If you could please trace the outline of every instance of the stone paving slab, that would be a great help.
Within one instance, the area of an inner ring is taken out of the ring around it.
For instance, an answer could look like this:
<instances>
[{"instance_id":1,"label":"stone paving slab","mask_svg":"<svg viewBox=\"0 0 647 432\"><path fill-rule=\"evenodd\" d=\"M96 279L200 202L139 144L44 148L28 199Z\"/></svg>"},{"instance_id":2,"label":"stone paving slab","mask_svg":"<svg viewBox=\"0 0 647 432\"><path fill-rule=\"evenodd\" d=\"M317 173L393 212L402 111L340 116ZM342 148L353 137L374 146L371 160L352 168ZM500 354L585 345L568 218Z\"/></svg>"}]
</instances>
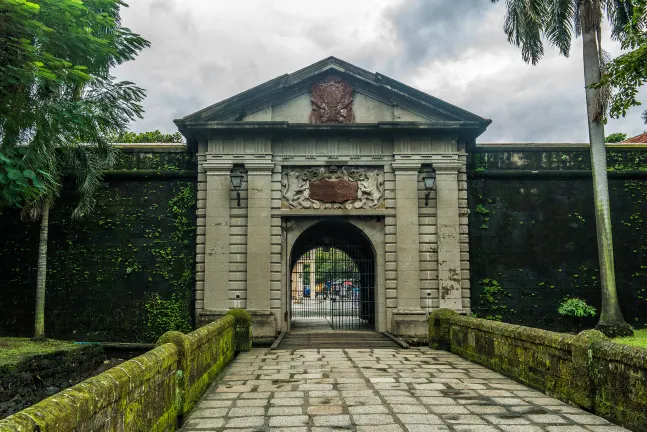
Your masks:
<instances>
[{"instance_id":1,"label":"stone paving slab","mask_svg":"<svg viewBox=\"0 0 647 432\"><path fill-rule=\"evenodd\" d=\"M210 431L239 431L316 432L340 431L374 432L432 432L439 431L476 432L616 432L628 430L513 381L497 373L450 353L423 347L406 349L334 349L279 351L256 349L238 356L221 379L212 385L187 419L181 430L185 432Z\"/></svg>"}]
</instances>

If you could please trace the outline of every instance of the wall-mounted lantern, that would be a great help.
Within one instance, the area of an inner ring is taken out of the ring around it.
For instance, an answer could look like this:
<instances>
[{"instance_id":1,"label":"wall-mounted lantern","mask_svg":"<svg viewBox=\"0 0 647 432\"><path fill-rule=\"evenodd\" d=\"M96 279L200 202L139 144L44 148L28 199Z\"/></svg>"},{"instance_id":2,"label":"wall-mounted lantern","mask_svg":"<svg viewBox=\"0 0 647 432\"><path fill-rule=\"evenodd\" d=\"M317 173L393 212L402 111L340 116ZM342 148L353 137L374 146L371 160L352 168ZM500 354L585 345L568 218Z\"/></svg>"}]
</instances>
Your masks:
<instances>
[{"instance_id":1,"label":"wall-mounted lantern","mask_svg":"<svg viewBox=\"0 0 647 432\"><path fill-rule=\"evenodd\" d=\"M236 192L237 198L237 205L239 208L241 204L240 201L240 190L242 185L243 177L244 177L241 171L237 169L234 169L231 173L230 177L231 181L231 184L233 188Z\"/></svg>"},{"instance_id":2,"label":"wall-mounted lantern","mask_svg":"<svg viewBox=\"0 0 647 432\"><path fill-rule=\"evenodd\" d=\"M425 198L425 206L428 206L428 202L432 191L434 189L436 180L436 172L433 167L426 172L422 179L426 191Z\"/></svg>"}]
</instances>

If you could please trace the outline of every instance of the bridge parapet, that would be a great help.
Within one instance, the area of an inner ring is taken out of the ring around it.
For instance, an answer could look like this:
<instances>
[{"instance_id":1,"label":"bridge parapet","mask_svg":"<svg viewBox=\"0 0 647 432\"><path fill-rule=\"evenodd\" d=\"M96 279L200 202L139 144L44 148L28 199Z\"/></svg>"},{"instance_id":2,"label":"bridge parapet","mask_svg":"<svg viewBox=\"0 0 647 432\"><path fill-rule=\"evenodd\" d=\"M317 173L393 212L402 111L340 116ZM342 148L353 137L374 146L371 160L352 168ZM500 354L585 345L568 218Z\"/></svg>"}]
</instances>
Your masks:
<instances>
[{"instance_id":1,"label":"bridge parapet","mask_svg":"<svg viewBox=\"0 0 647 432\"><path fill-rule=\"evenodd\" d=\"M460 315L448 309L438 309L428 317L430 347L447 350L501 373L563 401L583 408L636 432L647 432L647 350L613 342L596 330L583 331L577 335L560 333Z\"/></svg>"},{"instance_id":2,"label":"bridge parapet","mask_svg":"<svg viewBox=\"0 0 647 432\"><path fill-rule=\"evenodd\" d=\"M84 430L102 431L115 430L137 430L160 431L174 430L181 424L183 416L193 407L213 380L234 357L236 351L250 349L251 321L243 310L235 316L229 315L185 335L179 332L166 332L158 341L158 346L152 350L78 384L0 421L0 432L54 431L61 432Z\"/></svg>"}]
</instances>

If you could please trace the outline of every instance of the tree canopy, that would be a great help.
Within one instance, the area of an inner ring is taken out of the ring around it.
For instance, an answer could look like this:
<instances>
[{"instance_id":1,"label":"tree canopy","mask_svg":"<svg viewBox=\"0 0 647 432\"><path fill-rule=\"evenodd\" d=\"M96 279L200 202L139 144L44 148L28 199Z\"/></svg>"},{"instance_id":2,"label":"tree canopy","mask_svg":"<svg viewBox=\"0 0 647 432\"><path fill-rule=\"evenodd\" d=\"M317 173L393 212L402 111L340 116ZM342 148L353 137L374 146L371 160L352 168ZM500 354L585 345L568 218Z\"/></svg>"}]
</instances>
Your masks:
<instances>
[{"instance_id":1,"label":"tree canopy","mask_svg":"<svg viewBox=\"0 0 647 432\"><path fill-rule=\"evenodd\" d=\"M128 6L121 0L4 0L0 3L0 204L20 207L44 194L52 194L60 185L51 173L56 171L56 151L76 146L96 147L99 152L105 151L109 137L124 132L129 122L142 115L141 103L145 91L128 81L117 82L110 74L110 68L135 58L140 51L149 45L148 41L121 25L120 8Z\"/></svg>"},{"instance_id":2,"label":"tree canopy","mask_svg":"<svg viewBox=\"0 0 647 432\"><path fill-rule=\"evenodd\" d=\"M150 131L138 133L132 132L124 132L113 138L114 143L184 143L183 137L179 131L171 134L165 134L157 130L154 131Z\"/></svg>"},{"instance_id":3,"label":"tree canopy","mask_svg":"<svg viewBox=\"0 0 647 432\"><path fill-rule=\"evenodd\" d=\"M613 87L615 91L610 101L609 108L610 117L617 118L626 115L628 109L642 104L636 99L639 88L647 82L647 0L633 0L633 8L629 22L625 25L621 42L622 49L631 51L621 55L610 62L600 82L596 87L609 86ZM642 115L643 121L647 124L647 110Z\"/></svg>"},{"instance_id":4,"label":"tree canopy","mask_svg":"<svg viewBox=\"0 0 647 432\"><path fill-rule=\"evenodd\" d=\"M607 136L606 135L605 142L608 143L618 143L623 141L627 139L627 134L623 133L613 133Z\"/></svg>"}]
</instances>

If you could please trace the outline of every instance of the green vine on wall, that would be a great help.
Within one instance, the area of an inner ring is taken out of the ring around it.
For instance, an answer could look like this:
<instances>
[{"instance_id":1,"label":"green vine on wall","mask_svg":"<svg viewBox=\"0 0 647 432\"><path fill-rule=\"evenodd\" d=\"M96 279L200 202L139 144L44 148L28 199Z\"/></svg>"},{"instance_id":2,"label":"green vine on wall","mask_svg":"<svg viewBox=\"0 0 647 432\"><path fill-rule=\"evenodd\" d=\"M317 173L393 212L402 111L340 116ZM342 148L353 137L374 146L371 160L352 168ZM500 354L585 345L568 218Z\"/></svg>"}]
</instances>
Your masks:
<instances>
[{"instance_id":1,"label":"green vine on wall","mask_svg":"<svg viewBox=\"0 0 647 432\"><path fill-rule=\"evenodd\" d=\"M634 170L637 171L647 171L647 152L632 151L628 151L609 151L607 154L607 172L613 172Z\"/></svg>"},{"instance_id":2,"label":"green vine on wall","mask_svg":"<svg viewBox=\"0 0 647 432\"><path fill-rule=\"evenodd\" d=\"M190 239L194 232L195 226L193 219L196 193L194 185L190 184L182 187L174 193L173 198L169 200L168 211L175 229L169 236L161 236L159 231L149 231L148 235L152 238L154 247L150 249L156 260L155 267L152 273L158 275L168 282L172 293L170 299L161 298L157 293L152 294L144 306L147 335L152 338L158 337L166 331L174 330L186 332L192 328L191 308L192 298L192 286L194 279L194 266L193 253L187 254L186 248L190 243Z\"/></svg>"},{"instance_id":3,"label":"green vine on wall","mask_svg":"<svg viewBox=\"0 0 647 432\"><path fill-rule=\"evenodd\" d=\"M647 263L644 258L647 254L647 228L645 224L645 219L644 212L639 210L631 214L627 220L620 221L626 228L635 231L636 238L639 240L639 245L632 250L633 254L637 255L637 260L640 264L639 269L631 274L631 278L635 283L637 294L636 295L639 300L647 301L647 288L645 282L647 275ZM640 180L628 180L624 182L624 191L629 194L636 207L642 209L647 201L647 183ZM647 161L644 161L644 169L647 169ZM647 158L647 155L639 154L641 156ZM636 155L637 160L639 155Z\"/></svg>"},{"instance_id":4,"label":"green vine on wall","mask_svg":"<svg viewBox=\"0 0 647 432\"><path fill-rule=\"evenodd\" d=\"M475 208L474 212L482 217L482 222L479 228L482 229L488 229L489 225L488 224L490 220L489 214L491 213L491 210L486 207L483 203L478 203ZM495 202L491 199L484 200L483 195L478 194L478 198L486 202L490 205Z\"/></svg>"},{"instance_id":5,"label":"green vine on wall","mask_svg":"<svg viewBox=\"0 0 647 432\"><path fill-rule=\"evenodd\" d=\"M515 311L504 304L500 304L505 297L513 297L510 293L504 290L499 281L492 278L484 278L479 281L481 287L481 291L478 297L478 305L475 309L475 316L491 320L503 321L504 319L503 313L514 313Z\"/></svg>"},{"instance_id":6,"label":"green vine on wall","mask_svg":"<svg viewBox=\"0 0 647 432\"><path fill-rule=\"evenodd\" d=\"M173 293L170 299L162 299L158 293L152 293L149 300L144 306L145 316L144 320L146 328L146 336L152 340L157 338L166 331L174 330L186 333L192 331L191 318L184 296Z\"/></svg>"}]
</instances>

